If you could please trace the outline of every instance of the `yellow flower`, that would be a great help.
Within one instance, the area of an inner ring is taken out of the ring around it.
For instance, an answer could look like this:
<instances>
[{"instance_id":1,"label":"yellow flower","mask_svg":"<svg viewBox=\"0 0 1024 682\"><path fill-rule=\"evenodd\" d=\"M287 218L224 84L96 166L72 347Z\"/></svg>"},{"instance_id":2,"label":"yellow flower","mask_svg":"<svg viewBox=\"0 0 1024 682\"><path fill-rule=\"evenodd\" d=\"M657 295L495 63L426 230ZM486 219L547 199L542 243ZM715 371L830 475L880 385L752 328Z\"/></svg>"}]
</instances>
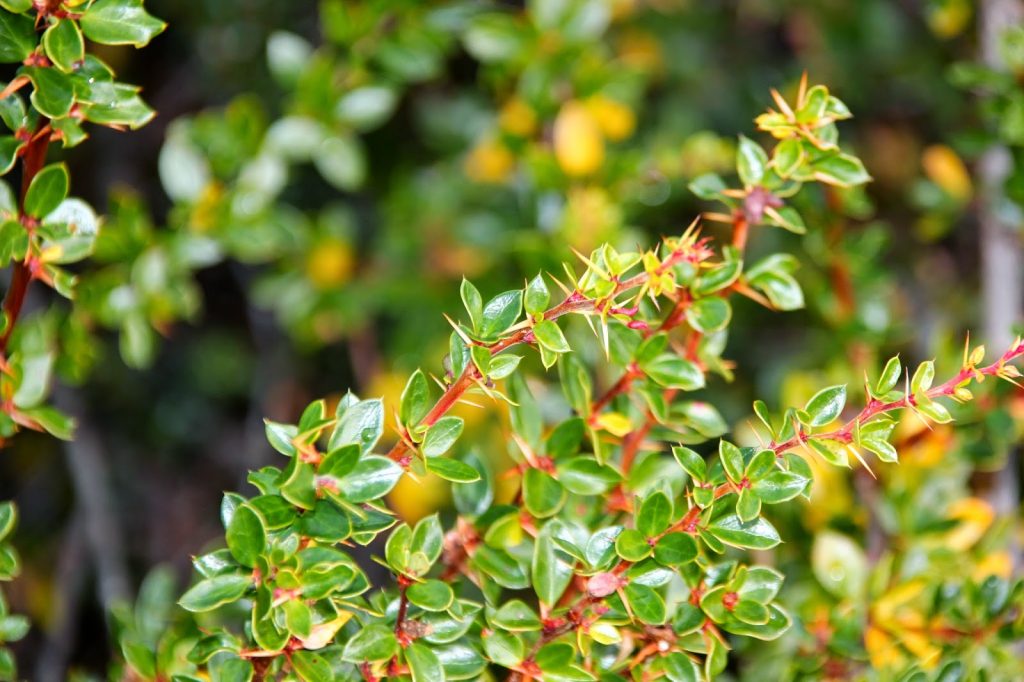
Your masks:
<instances>
[{"instance_id":1,"label":"yellow flower","mask_svg":"<svg viewBox=\"0 0 1024 682\"><path fill-rule=\"evenodd\" d=\"M396 512L401 519L411 524L446 506L450 499L450 485L443 479L433 474L417 477L407 475L402 477L388 496L388 506Z\"/></svg>"},{"instance_id":2,"label":"yellow flower","mask_svg":"<svg viewBox=\"0 0 1024 682\"><path fill-rule=\"evenodd\" d=\"M327 238L314 245L306 257L306 276L316 289L323 290L337 287L345 283L351 278L354 268L354 260L351 248L345 241L335 238Z\"/></svg>"},{"instance_id":3,"label":"yellow flower","mask_svg":"<svg viewBox=\"0 0 1024 682\"><path fill-rule=\"evenodd\" d=\"M632 110L625 105L602 95L596 95L588 100L586 106L604 135L608 140L615 141L623 140L631 136L635 130L636 118Z\"/></svg>"},{"instance_id":4,"label":"yellow flower","mask_svg":"<svg viewBox=\"0 0 1024 682\"><path fill-rule=\"evenodd\" d=\"M488 137L483 140L472 149L467 156L464 165L465 172L470 179L481 183L500 184L507 180L515 166L515 157L501 142L493 138Z\"/></svg>"},{"instance_id":5,"label":"yellow flower","mask_svg":"<svg viewBox=\"0 0 1024 682\"><path fill-rule=\"evenodd\" d=\"M960 202L967 202L973 194L973 186L968 170L963 162L953 149L944 145L931 145L925 149L922 155L922 165L925 173L928 178L953 198Z\"/></svg>"},{"instance_id":6,"label":"yellow flower","mask_svg":"<svg viewBox=\"0 0 1024 682\"><path fill-rule=\"evenodd\" d=\"M955 551L965 551L976 543L990 527L995 517L995 512L989 503L979 498L970 497L959 500L950 506L948 518L961 522L945 534L942 544Z\"/></svg>"},{"instance_id":7,"label":"yellow flower","mask_svg":"<svg viewBox=\"0 0 1024 682\"><path fill-rule=\"evenodd\" d=\"M506 101L499 114L499 124L502 129L511 134L521 137L529 137L536 130L537 118L533 109L517 96Z\"/></svg>"},{"instance_id":8,"label":"yellow flower","mask_svg":"<svg viewBox=\"0 0 1024 682\"><path fill-rule=\"evenodd\" d=\"M585 105L577 101L570 101L564 105L556 118L554 126L554 149L557 160L565 173L572 176L585 176L596 172L604 162L604 142L599 125Z\"/></svg>"}]
</instances>

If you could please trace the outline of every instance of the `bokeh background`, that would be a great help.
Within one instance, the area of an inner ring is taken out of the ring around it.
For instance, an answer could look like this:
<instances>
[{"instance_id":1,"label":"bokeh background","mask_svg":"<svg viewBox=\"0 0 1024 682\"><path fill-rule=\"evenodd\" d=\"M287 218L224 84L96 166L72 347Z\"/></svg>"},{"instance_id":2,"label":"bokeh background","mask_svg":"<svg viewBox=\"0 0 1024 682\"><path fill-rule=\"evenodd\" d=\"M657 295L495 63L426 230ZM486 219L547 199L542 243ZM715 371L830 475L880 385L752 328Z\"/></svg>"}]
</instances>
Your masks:
<instances>
[{"instance_id":1,"label":"bokeh background","mask_svg":"<svg viewBox=\"0 0 1024 682\"><path fill-rule=\"evenodd\" d=\"M1023 201L1024 29L1013 21L1016 3L961 0L570 0L519 2L148 0L146 7L171 25L147 50L97 49L160 112L153 124L135 133L101 130L69 156L75 192L109 214L95 265L83 274L82 295L95 313L81 323L80 366L64 375L55 402L79 418L79 436L73 444L24 433L0 456L0 499L15 499L23 515L16 539L28 567L9 592L13 608L32 617L34 630L15 650L29 679L59 680L69 669L102 677L114 648L106 609L133 600L148 570L164 563L182 589L189 578L189 558L219 536L220 492L243 487L246 473L277 458L264 440L262 419L293 420L310 399L352 391L396 400L410 371L421 365L439 373L449 330L441 312L459 313L458 283L465 274L486 294L500 292L607 240L628 247L681 231L707 206L687 186L705 172L730 172L737 133L753 134L753 118L771 104L769 88L794 93L802 71L844 100L856 117L842 124L843 141L862 158L875 181L865 191L805 193L806 237L764 228L751 236L752 253L796 252L807 309L779 315L739 301L726 356L736 361L736 381L707 389L728 423L743 434L754 397L776 407L801 403L819 387L876 374L890 354L911 361L937 357L941 375L954 371L966 331L995 345L1009 343L1019 312L1018 239ZM806 624L821 606L860 595L868 567L891 552L919 551L933 571L970 571L975 563L1008 575L1014 558L1019 472L1007 463L1020 434L1021 396L988 390L984 418L964 413L962 430L901 425L903 466L880 474L820 472L814 504L792 511L793 554L816 552L817 583L791 596ZM411 521L448 504L447 485L426 478L419 489L404 481L390 498L394 509ZM486 409L464 413L479 443L504 452L502 422ZM853 567L839 585L828 582L831 559ZM705 233L724 238L727 229L708 221Z\"/></svg>"}]
</instances>

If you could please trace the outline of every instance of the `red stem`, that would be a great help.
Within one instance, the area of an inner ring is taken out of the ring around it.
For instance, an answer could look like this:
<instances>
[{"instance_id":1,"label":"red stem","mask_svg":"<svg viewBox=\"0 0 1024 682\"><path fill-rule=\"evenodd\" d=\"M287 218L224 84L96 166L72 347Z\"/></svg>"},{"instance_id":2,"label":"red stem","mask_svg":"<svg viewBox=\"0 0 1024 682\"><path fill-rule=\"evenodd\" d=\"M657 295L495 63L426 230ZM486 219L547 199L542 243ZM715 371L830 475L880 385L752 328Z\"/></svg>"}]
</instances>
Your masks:
<instances>
[{"instance_id":1,"label":"red stem","mask_svg":"<svg viewBox=\"0 0 1024 682\"><path fill-rule=\"evenodd\" d=\"M38 122L36 132L24 148L22 159L22 182L19 200L19 215L24 226L30 221L25 212L24 203L30 185L44 164L50 138L49 134L40 134L49 124L48 119L42 118ZM13 264L11 284L3 303L3 310L7 318L7 327L0 340L0 353L5 352L24 303L32 276L30 269L24 261Z\"/></svg>"},{"instance_id":2,"label":"red stem","mask_svg":"<svg viewBox=\"0 0 1024 682\"><path fill-rule=\"evenodd\" d=\"M778 455L796 447L811 438L839 441L845 443L851 442L853 431L858 425L862 425L878 414L912 406L917 403L916 397L912 394L898 400L886 403L874 399L866 405L863 410L840 428L829 432L811 435L801 432L781 443L773 444L769 447ZM930 399L952 396L958 386L980 375L988 376L997 374L1005 364L1024 354L1024 341L1007 351L995 362L983 368L964 367L953 377L942 384L926 391L925 395Z\"/></svg>"}]
</instances>

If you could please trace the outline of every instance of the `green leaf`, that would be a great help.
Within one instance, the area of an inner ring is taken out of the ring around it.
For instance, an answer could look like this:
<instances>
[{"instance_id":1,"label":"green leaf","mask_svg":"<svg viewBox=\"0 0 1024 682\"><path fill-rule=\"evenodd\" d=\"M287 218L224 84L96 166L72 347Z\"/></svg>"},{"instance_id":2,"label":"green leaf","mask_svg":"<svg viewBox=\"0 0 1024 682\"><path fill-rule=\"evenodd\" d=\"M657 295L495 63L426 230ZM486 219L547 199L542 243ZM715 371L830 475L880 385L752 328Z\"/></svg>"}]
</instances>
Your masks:
<instances>
[{"instance_id":1,"label":"green leaf","mask_svg":"<svg viewBox=\"0 0 1024 682\"><path fill-rule=\"evenodd\" d=\"M413 642L405 651L405 657L408 664L413 682L445 682L446 675L439 659L432 649L419 642Z\"/></svg>"},{"instance_id":2,"label":"green leaf","mask_svg":"<svg viewBox=\"0 0 1024 682\"><path fill-rule=\"evenodd\" d=\"M290 655L289 659L292 667L303 682L331 682L335 679L330 661L323 655L317 652L299 649Z\"/></svg>"},{"instance_id":3,"label":"green leaf","mask_svg":"<svg viewBox=\"0 0 1024 682\"><path fill-rule=\"evenodd\" d=\"M896 449L892 444L885 440L879 439L868 439L866 438L861 441L861 445L878 456L881 461L889 463L893 463L898 461L898 453Z\"/></svg>"},{"instance_id":4,"label":"green leaf","mask_svg":"<svg viewBox=\"0 0 1024 682\"><path fill-rule=\"evenodd\" d=\"M74 86L69 76L54 68L38 67L23 67L23 73L32 81L34 88L30 98L33 107L42 114L52 119L59 119L68 115L75 100Z\"/></svg>"},{"instance_id":5,"label":"green leaf","mask_svg":"<svg viewBox=\"0 0 1024 682\"><path fill-rule=\"evenodd\" d=\"M719 456L725 471L729 478L734 482L738 483L744 478L744 460L742 452L738 447L724 440L720 440L719 445Z\"/></svg>"},{"instance_id":6,"label":"green leaf","mask_svg":"<svg viewBox=\"0 0 1024 682\"><path fill-rule=\"evenodd\" d=\"M791 627L791 620L787 613L778 606L773 604L768 605L769 617L768 622L763 624L748 624L734 619L724 626L727 631L742 636L751 637L765 641L770 641L776 639L786 632Z\"/></svg>"},{"instance_id":7,"label":"green leaf","mask_svg":"<svg viewBox=\"0 0 1024 682\"><path fill-rule=\"evenodd\" d=\"M599 495L605 493L610 488L621 480L619 473L610 466L600 464L591 456L585 455L574 457L558 466L557 470L559 482L568 490L579 495Z\"/></svg>"},{"instance_id":8,"label":"green leaf","mask_svg":"<svg viewBox=\"0 0 1024 682\"><path fill-rule=\"evenodd\" d=\"M535 631L540 629L542 624L539 618L530 606L518 599L513 599L504 603L494 614L491 618L494 625L509 631Z\"/></svg>"},{"instance_id":9,"label":"green leaf","mask_svg":"<svg viewBox=\"0 0 1024 682\"><path fill-rule=\"evenodd\" d=\"M309 638L311 631L311 613L310 608L304 599L290 599L282 605L285 615L285 620L287 628L293 635L303 638Z\"/></svg>"},{"instance_id":10,"label":"green leaf","mask_svg":"<svg viewBox=\"0 0 1024 682\"><path fill-rule=\"evenodd\" d=\"M931 388L935 376L934 363L931 361L927 361L920 364L916 370L911 380L910 390L912 394L916 395Z\"/></svg>"},{"instance_id":11,"label":"green leaf","mask_svg":"<svg viewBox=\"0 0 1024 682\"><path fill-rule=\"evenodd\" d=\"M844 599L859 599L863 598L867 583L870 569L866 556L858 544L848 537L833 531L825 530L815 536L811 554L811 565L815 576L820 584L835 596Z\"/></svg>"},{"instance_id":12,"label":"green leaf","mask_svg":"<svg viewBox=\"0 0 1024 682\"><path fill-rule=\"evenodd\" d=\"M776 529L764 517L745 522L735 515L726 515L715 520L708 528L709 532L722 542L737 547L751 549L769 549L779 544L781 540Z\"/></svg>"},{"instance_id":13,"label":"green leaf","mask_svg":"<svg viewBox=\"0 0 1024 682\"><path fill-rule=\"evenodd\" d=\"M197 612L209 611L225 604L233 602L241 598L252 584L252 576L234 575L220 575L201 581L188 590L180 599L179 604L188 611Z\"/></svg>"},{"instance_id":14,"label":"green leaf","mask_svg":"<svg viewBox=\"0 0 1024 682\"><path fill-rule=\"evenodd\" d=\"M519 637L510 633L501 631L495 631L490 636L482 638L485 652L488 658L497 665L510 668L517 666L525 656L525 646L523 640Z\"/></svg>"},{"instance_id":15,"label":"green leaf","mask_svg":"<svg viewBox=\"0 0 1024 682\"><path fill-rule=\"evenodd\" d=\"M812 167L815 178L823 183L842 187L851 187L869 182L872 178L867 172L862 162L856 157L845 154L831 154L813 163Z\"/></svg>"},{"instance_id":16,"label":"green leaf","mask_svg":"<svg viewBox=\"0 0 1024 682\"><path fill-rule=\"evenodd\" d=\"M483 317L483 307L482 298L477 288L468 280L463 278L460 289L460 292L463 303L470 317L472 329L476 332L479 332Z\"/></svg>"},{"instance_id":17,"label":"green leaf","mask_svg":"<svg viewBox=\"0 0 1024 682\"><path fill-rule=\"evenodd\" d=\"M686 317L689 323L695 330L708 334L722 330L728 325L732 314L731 307L727 300L719 297L709 297L696 300L686 311Z\"/></svg>"},{"instance_id":18,"label":"green leaf","mask_svg":"<svg viewBox=\"0 0 1024 682\"><path fill-rule=\"evenodd\" d=\"M61 70L65 72L72 72L84 59L85 54L83 37L75 21L68 19L62 19L48 28L43 35L43 45L50 60Z\"/></svg>"},{"instance_id":19,"label":"green leaf","mask_svg":"<svg viewBox=\"0 0 1024 682\"><path fill-rule=\"evenodd\" d=\"M683 446L673 446L672 453L679 464L695 482L703 482L707 479L706 463L704 459L697 453L691 449Z\"/></svg>"},{"instance_id":20,"label":"green leaf","mask_svg":"<svg viewBox=\"0 0 1024 682\"><path fill-rule=\"evenodd\" d=\"M665 535L658 541L654 548L654 558L660 564L671 567L676 567L695 560L698 554L698 548L695 539L687 533L673 532Z\"/></svg>"},{"instance_id":21,"label":"green leaf","mask_svg":"<svg viewBox=\"0 0 1024 682\"><path fill-rule=\"evenodd\" d=\"M849 467L849 460L847 448L841 443L830 439L826 440L817 438L811 438L806 441L826 462L835 466Z\"/></svg>"},{"instance_id":22,"label":"green leaf","mask_svg":"<svg viewBox=\"0 0 1024 682\"><path fill-rule=\"evenodd\" d=\"M412 539L412 528L407 524L403 523L395 528L391 533L385 545L385 559L389 567L397 573L403 574L407 573Z\"/></svg>"},{"instance_id":23,"label":"green leaf","mask_svg":"<svg viewBox=\"0 0 1024 682\"><path fill-rule=\"evenodd\" d=\"M388 458L379 456L366 456L358 463L352 472L338 481L339 488L346 499L353 503L362 503L378 499L391 491L404 472L400 465Z\"/></svg>"},{"instance_id":24,"label":"green leaf","mask_svg":"<svg viewBox=\"0 0 1024 682\"><path fill-rule=\"evenodd\" d=\"M408 598L411 603L425 610L438 612L447 610L454 600L454 593L448 584L439 580L432 579L419 583L415 583L408 588L407 593Z\"/></svg>"},{"instance_id":25,"label":"green leaf","mask_svg":"<svg viewBox=\"0 0 1024 682\"><path fill-rule=\"evenodd\" d=\"M790 138L781 141L777 144L773 152L772 164L777 174L783 178L787 178L793 173L803 160L804 156L801 139L799 138Z\"/></svg>"},{"instance_id":26,"label":"green leaf","mask_svg":"<svg viewBox=\"0 0 1024 682\"><path fill-rule=\"evenodd\" d=\"M25 210L29 215L41 219L57 208L67 195L69 186L69 178L66 166L62 163L48 165L40 170L32 180L25 197Z\"/></svg>"},{"instance_id":27,"label":"green leaf","mask_svg":"<svg viewBox=\"0 0 1024 682\"><path fill-rule=\"evenodd\" d=\"M399 647L393 629L377 622L362 626L346 644L341 656L342 660L353 663L384 661L388 660L398 653Z\"/></svg>"},{"instance_id":28,"label":"green leaf","mask_svg":"<svg viewBox=\"0 0 1024 682\"><path fill-rule=\"evenodd\" d=\"M653 381L666 388L673 388L688 391L692 391L705 387L705 377L697 365L672 353L665 353L658 356L651 361L642 364L641 368Z\"/></svg>"},{"instance_id":29,"label":"green leaf","mask_svg":"<svg viewBox=\"0 0 1024 682\"><path fill-rule=\"evenodd\" d=\"M140 49L166 28L166 24L148 14L143 7L143 0L99 0L88 7L80 20L82 29L87 37L94 42L111 45L129 44Z\"/></svg>"},{"instance_id":30,"label":"green leaf","mask_svg":"<svg viewBox=\"0 0 1024 682\"><path fill-rule=\"evenodd\" d=\"M534 516L538 518L545 518L553 515L559 511L566 500L567 492L560 482L543 470L531 467L523 475L523 500L525 508Z\"/></svg>"},{"instance_id":31,"label":"green leaf","mask_svg":"<svg viewBox=\"0 0 1024 682\"><path fill-rule=\"evenodd\" d=\"M539 323L533 327L533 332L536 338L541 345L555 353L568 353L571 349L561 330L555 322L550 320L546 320Z\"/></svg>"},{"instance_id":32,"label":"green leaf","mask_svg":"<svg viewBox=\"0 0 1024 682\"><path fill-rule=\"evenodd\" d=\"M507 552L484 545L480 545L470 561L474 568L484 573L500 586L512 589L524 589L530 586L530 579L519 563Z\"/></svg>"},{"instance_id":33,"label":"green leaf","mask_svg":"<svg viewBox=\"0 0 1024 682\"><path fill-rule=\"evenodd\" d=\"M521 313L523 290L512 290L500 294L489 301L483 308L479 333L482 338L488 340L496 338L499 334L507 329L515 323Z\"/></svg>"},{"instance_id":34,"label":"green leaf","mask_svg":"<svg viewBox=\"0 0 1024 682\"><path fill-rule=\"evenodd\" d=\"M751 490L766 504L775 504L790 500L801 494L810 480L805 477L791 471L775 470L752 484Z\"/></svg>"},{"instance_id":35,"label":"green leaf","mask_svg":"<svg viewBox=\"0 0 1024 682\"><path fill-rule=\"evenodd\" d=\"M718 175L713 173L706 173L694 179L688 186L690 191L699 198L707 200L719 200L723 191L728 188L722 178Z\"/></svg>"},{"instance_id":36,"label":"green leaf","mask_svg":"<svg viewBox=\"0 0 1024 682\"><path fill-rule=\"evenodd\" d=\"M899 356L895 356L888 361L875 386L875 394L881 396L892 390L896 385L902 373L902 368Z\"/></svg>"},{"instance_id":37,"label":"green leaf","mask_svg":"<svg viewBox=\"0 0 1024 682\"><path fill-rule=\"evenodd\" d=\"M400 420L407 428L417 425L430 409L431 405L430 387L427 379L421 370L417 368L408 381L400 399Z\"/></svg>"},{"instance_id":38,"label":"green leaf","mask_svg":"<svg viewBox=\"0 0 1024 682\"><path fill-rule=\"evenodd\" d=\"M0 63L20 63L28 57L36 46L36 37L33 20L28 16L21 14L14 14L4 11L0 11Z\"/></svg>"},{"instance_id":39,"label":"green leaf","mask_svg":"<svg viewBox=\"0 0 1024 682\"><path fill-rule=\"evenodd\" d=\"M378 399L362 400L347 407L340 416L339 422L330 438L328 449L333 450L343 445L354 443L360 444L362 452L370 452L383 433L384 415L383 402Z\"/></svg>"},{"instance_id":40,"label":"green leaf","mask_svg":"<svg viewBox=\"0 0 1024 682\"><path fill-rule=\"evenodd\" d=\"M443 548L443 531L437 514L436 513L420 520L414 528L410 546L410 553L422 553L430 564L436 562L441 555Z\"/></svg>"},{"instance_id":41,"label":"green leaf","mask_svg":"<svg viewBox=\"0 0 1024 682\"><path fill-rule=\"evenodd\" d=\"M0 542L6 539L9 534L13 531L17 523L17 509L13 502L7 501L0 504Z\"/></svg>"},{"instance_id":42,"label":"green leaf","mask_svg":"<svg viewBox=\"0 0 1024 682\"><path fill-rule=\"evenodd\" d=\"M739 140L737 160L737 171L743 184L749 187L761 183L769 162L767 154L760 145L741 134Z\"/></svg>"},{"instance_id":43,"label":"green leaf","mask_svg":"<svg viewBox=\"0 0 1024 682\"><path fill-rule=\"evenodd\" d=\"M266 547L266 532L262 517L249 504L244 504L235 510L226 531L226 539L228 547L233 557L243 566L254 567Z\"/></svg>"},{"instance_id":44,"label":"green leaf","mask_svg":"<svg viewBox=\"0 0 1024 682\"><path fill-rule=\"evenodd\" d=\"M769 207L765 211L770 223L795 234L805 235L807 231L806 225L802 217L795 209L790 206L784 206L777 209Z\"/></svg>"},{"instance_id":45,"label":"green leaf","mask_svg":"<svg viewBox=\"0 0 1024 682\"><path fill-rule=\"evenodd\" d=\"M707 271L698 279L692 287L694 295L704 297L721 290L734 283L742 273L743 262L739 260L728 260Z\"/></svg>"},{"instance_id":46,"label":"green leaf","mask_svg":"<svg viewBox=\"0 0 1024 682\"><path fill-rule=\"evenodd\" d=\"M531 578L534 589L541 602L550 606L554 606L562 595L573 577L573 563L567 559L567 555L556 548L553 536L557 528L557 522L550 522L543 527L536 538L531 567Z\"/></svg>"},{"instance_id":47,"label":"green leaf","mask_svg":"<svg viewBox=\"0 0 1024 682\"><path fill-rule=\"evenodd\" d=\"M747 522L756 518L759 514L761 510L761 499L749 489L743 489L738 496L736 507L736 513L743 522Z\"/></svg>"},{"instance_id":48,"label":"green leaf","mask_svg":"<svg viewBox=\"0 0 1024 682\"><path fill-rule=\"evenodd\" d=\"M16 162L18 152L24 143L19 140L13 135L0 136L0 175L5 174L11 170Z\"/></svg>"},{"instance_id":49,"label":"green leaf","mask_svg":"<svg viewBox=\"0 0 1024 682\"><path fill-rule=\"evenodd\" d=\"M436 457L444 454L451 448L461 435L464 427L464 422L462 418L453 416L447 416L441 418L428 430L422 446L423 454L427 457Z\"/></svg>"},{"instance_id":50,"label":"green leaf","mask_svg":"<svg viewBox=\"0 0 1024 682\"><path fill-rule=\"evenodd\" d=\"M846 400L846 385L838 385L823 389L810 399L804 409L807 413L809 418L806 423L812 427L821 427L830 423L838 417L844 408Z\"/></svg>"},{"instance_id":51,"label":"green leaf","mask_svg":"<svg viewBox=\"0 0 1024 682\"><path fill-rule=\"evenodd\" d=\"M615 539L615 551L622 559L632 562L637 562L645 558L651 554L653 549L646 536L638 530L634 529L624 529Z\"/></svg>"},{"instance_id":52,"label":"green leaf","mask_svg":"<svg viewBox=\"0 0 1024 682\"><path fill-rule=\"evenodd\" d=\"M651 670L657 674L661 675L670 682L701 682L702 678L700 670L697 664L685 654L678 652L671 652L664 656L657 658L651 666Z\"/></svg>"},{"instance_id":53,"label":"green leaf","mask_svg":"<svg viewBox=\"0 0 1024 682\"><path fill-rule=\"evenodd\" d=\"M547 308L550 301L550 294L542 275L538 274L527 286L524 301L526 312L531 315L541 315Z\"/></svg>"},{"instance_id":54,"label":"green leaf","mask_svg":"<svg viewBox=\"0 0 1024 682\"><path fill-rule=\"evenodd\" d=\"M487 666L487 662L474 647L459 643L455 643L445 646L431 648L443 666L447 679L457 680L472 679L479 679Z\"/></svg>"},{"instance_id":55,"label":"green leaf","mask_svg":"<svg viewBox=\"0 0 1024 682\"><path fill-rule=\"evenodd\" d=\"M425 463L427 470L446 480L457 483L471 483L481 480L481 475L475 468L461 461L446 457L429 457Z\"/></svg>"},{"instance_id":56,"label":"green leaf","mask_svg":"<svg viewBox=\"0 0 1024 682\"><path fill-rule=\"evenodd\" d=\"M666 495L660 492L655 492L645 497L640 506L636 518L636 529L648 539L658 535L667 529L672 519L672 504Z\"/></svg>"},{"instance_id":57,"label":"green leaf","mask_svg":"<svg viewBox=\"0 0 1024 682\"><path fill-rule=\"evenodd\" d=\"M623 591L625 598L634 617L644 623L652 625L660 625L664 623L666 618L666 606L664 600L659 593L649 586L633 582L626 585Z\"/></svg>"}]
</instances>

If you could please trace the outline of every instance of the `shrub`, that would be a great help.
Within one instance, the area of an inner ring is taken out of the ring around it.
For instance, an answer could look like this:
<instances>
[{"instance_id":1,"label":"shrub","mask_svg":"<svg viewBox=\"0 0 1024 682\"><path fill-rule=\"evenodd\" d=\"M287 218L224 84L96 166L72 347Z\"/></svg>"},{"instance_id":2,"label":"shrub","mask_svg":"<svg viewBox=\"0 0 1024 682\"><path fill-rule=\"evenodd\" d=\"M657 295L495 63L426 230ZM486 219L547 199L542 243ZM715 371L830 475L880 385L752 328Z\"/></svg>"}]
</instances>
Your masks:
<instances>
[{"instance_id":1,"label":"shrub","mask_svg":"<svg viewBox=\"0 0 1024 682\"><path fill-rule=\"evenodd\" d=\"M960 371L936 384L933 362L924 362L908 377L896 357L866 387L867 404L851 413L843 384L822 389L803 406L776 416L756 402L760 446L743 448L721 438L712 456L692 449L725 436L726 424L713 405L685 398L714 375L730 378L732 370L722 356L734 293L782 310L802 304L790 256L775 253L746 268L743 259L749 233L767 224L802 231L801 217L786 203L807 182L854 186L869 179L858 159L838 150L835 123L850 114L823 86L804 86L793 104L776 95L777 109L758 118L758 126L778 140L771 152L742 137L736 167L741 186L731 189L717 176L699 179L694 191L725 204L733 242L717 250L695 225L646 252L619 252L607 244L584 257L582 274L567 265L561 277L538 275L523 288L486 299L468 279L460 287L466 318L455 323L442 375L432 380L420 369L411 375L397 407L347 394L332 411L323 400L309 405L296 425L267 422L267 438L288 464L252 472L253 498L228 492L221 507L228 547L195 557L200 579L182 596L181 606L198 614L201 632L181 673L207 667L214 679L262 679L291 674L309 680L411 676L414 680L467 679L504 667L514 679L595 679L607 675L694 680L715 677L726 669L729 649L745 638L775 640L790 628L791 617L777 599L785 577L769 565L750 562L782 542L768 508L807 494L812 482L811 457L842 467L872 455L885 464L896 461L893 412L908 410L930 423L952 420L941 400L969 401L971 383L993 376L1012 381L1020 375L1010 362L1024 353L1020 340L988 365L983 348L967 348ZM497 473L463 444L461 457L447 456L465 427L451 408L475 396L508 404L510 470ZM452 482L457 516L444 525L437 514L410 525L397 522L382 500L403 475L420 476L430 472ZM344 547L369 544L386 535L382 560L395 584L378 590ZM519 347L534 348L548 377L557 373L559 386L524 375ZM987 606L992 630L1012 621L1017 609L1005 597ZM385 453L376 453L388 410L397 410L396 444ZM594 377L616 376L602 391L595 388ZM569 321L582 318L597 339ZM552 306L552 283L565 294ZM498 482L510 480L513 491L498 492ZM135 668L156 670L150 659Z\"/></svg>"}]
</instances>

